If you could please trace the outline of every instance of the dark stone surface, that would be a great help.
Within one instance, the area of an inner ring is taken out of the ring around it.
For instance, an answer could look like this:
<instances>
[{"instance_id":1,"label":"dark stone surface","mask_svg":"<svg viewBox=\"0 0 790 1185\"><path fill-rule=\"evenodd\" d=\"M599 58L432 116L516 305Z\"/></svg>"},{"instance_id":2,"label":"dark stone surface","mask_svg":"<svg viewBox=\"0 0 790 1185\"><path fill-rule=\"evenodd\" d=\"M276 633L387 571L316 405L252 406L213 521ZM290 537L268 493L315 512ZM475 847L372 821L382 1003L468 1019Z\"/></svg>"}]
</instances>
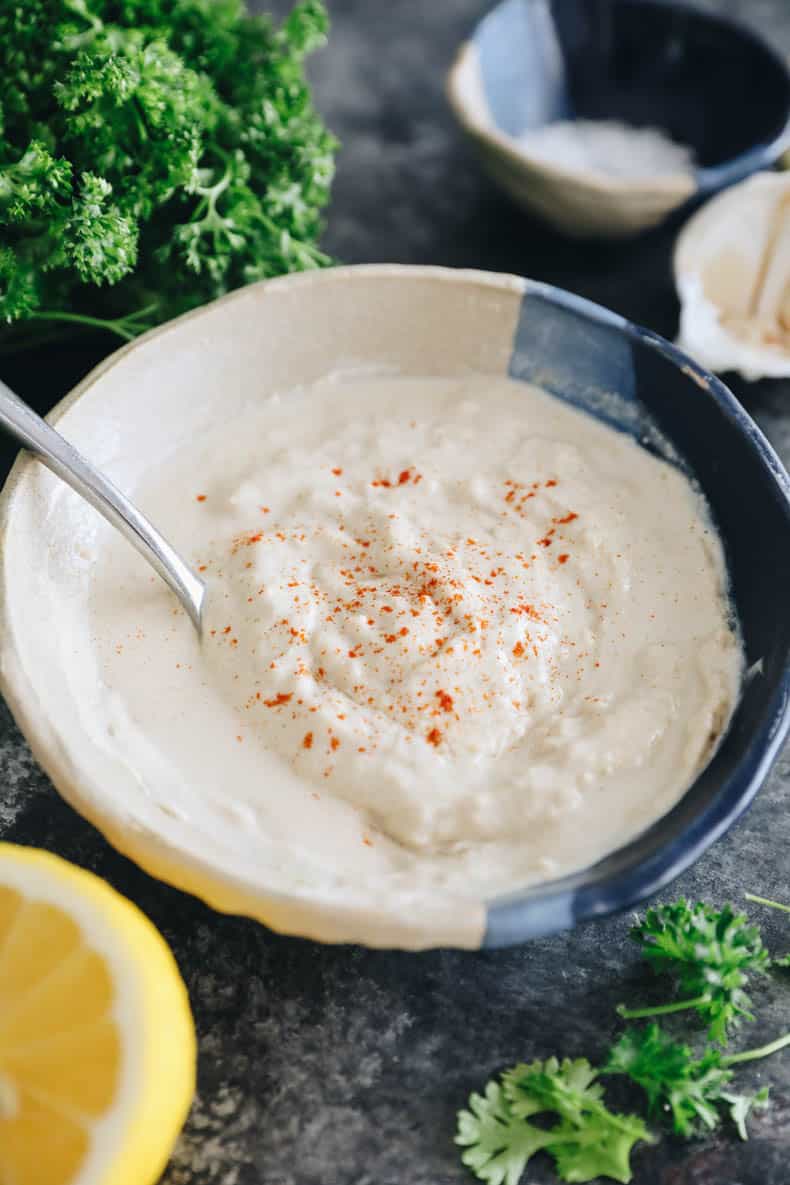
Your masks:
<instances>
[{"instance_id":1,"label":"dark stone surface","mask_svg":"<svg viewBox=\"0 0 790 1185\"><path fill-rule=\"evenodd\" d=\"M274 935L252 922L219 916L194 900L153 880L118 855L61 801L37 767L5 708L0 705L0 834L7 839L44 846L95 870L141 905L170 941L188 983L200 1038L199 1093L163 1185L459 1185L468 1179L452 1143L455 1111L469 1093L507 1062L551 1054L600 1057L616 1028L615 1004L638 998L646 986L621 916L511 951L475 954L439 952L418 955L323 947ZM563 241L515 210L482 179L455 129L443 98L443 78L457 45L486 6L485 0L417 4L414 0L329 0L335 23L330 47L312 67L319 103L344 143L326 245L348 262L383 260L440 263L520 272L574 289L670 336L677 326L669 268L673 231L659 231L631 244L580 244ZM790 1180L790 1056L780 1055L756 1071L744 1069L743 1083L772 1082L773 1107L753 1122L753 1138L745 1146L727 1134L685 1146L666 1140L634 1158L637 1185L787 1185ZM790 755L786 750L749 815L675 886L676 891L721 903L749 889L790 900ZM91 348L2 370L27 396L43 401L61 394L91 361ZM749 404L785 460L790 462L790 384L768 384L748 393ZM708 0L707 7L746 18L790 53L790 7L785 0ZM790 988L769 982L756 993L760 1020L743 1037L753 1044L789 1027ZM775 949L790 947L790 923L769 915L765 933ZM557 1180L540 1158L524 1178L531 1185Z\"/></svg>"}]
</instances>

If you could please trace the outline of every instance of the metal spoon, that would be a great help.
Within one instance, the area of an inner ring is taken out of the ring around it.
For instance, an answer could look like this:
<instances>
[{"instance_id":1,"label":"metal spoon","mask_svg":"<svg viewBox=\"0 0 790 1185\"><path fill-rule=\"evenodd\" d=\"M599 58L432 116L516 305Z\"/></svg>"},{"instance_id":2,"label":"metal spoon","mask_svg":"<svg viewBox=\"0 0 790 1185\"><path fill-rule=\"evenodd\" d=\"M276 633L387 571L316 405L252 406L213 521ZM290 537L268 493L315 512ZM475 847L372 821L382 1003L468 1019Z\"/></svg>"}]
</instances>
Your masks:
<instances>
[{"instance_id":1,"label":"metal spoon","mask_svg":"<svg viewBox=\"0 0 790 1185\"><path fill-rule=\"evenodd\" d=\"M27 449L35 455L53 472L89 503L139 551L175 593L200 634L206 585L138 509L104 476L97 470L70 444L0 381L0 424Z\"/></svg>"}]
</instances>

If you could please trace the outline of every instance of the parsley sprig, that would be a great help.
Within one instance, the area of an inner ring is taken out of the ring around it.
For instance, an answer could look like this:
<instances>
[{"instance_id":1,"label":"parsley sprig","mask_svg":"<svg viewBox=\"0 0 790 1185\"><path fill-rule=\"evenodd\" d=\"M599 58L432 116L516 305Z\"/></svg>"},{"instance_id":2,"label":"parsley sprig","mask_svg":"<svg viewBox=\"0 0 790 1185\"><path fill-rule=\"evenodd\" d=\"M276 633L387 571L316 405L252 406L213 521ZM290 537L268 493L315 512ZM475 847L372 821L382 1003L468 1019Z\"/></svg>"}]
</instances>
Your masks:
<instances>
[{"instance_id":1,"label":"parsley sprig","mask_svg":"<svg viewBox=\"0 0 790 1185\"><path fill-rule=\"evenodd\" d=\"M742 1139L747 1140L745 1121L752 1108L767 1105L767 1087L753 1094L733 1093L729 1087L734 1073L729 1067L737 1062L765 1055L790 1043L790 1036L782 1038L770 1049L749 1051L726 1058L717 1048L708 1047L699 1059L694 1057L688 1045L673 1041L656 1022L641 1030L627 1029L612 1048L602 1072L606 1074L624 1074L644 1089L647 1098L649 1114L656 1118L667 1112L671 1118L672 1131L683 1137L690 1138L705 1129L712 1130L720 1124L722 1109L729 1115Z\"/></svg>"},{"instance_id":2,"label":"parsley sprig","mask_svg":"<svg viewBox=\"0 0 790 1185\"><path fill-rule=\"evenodd\" d=\"M681 999L653 1007L627 1008L621 1005L617 1011L622 1018L637 1019L674 1013L694 1009L707 1024L709 1035L714 1042L725 1044L730 1030L745 1019L753 1020L750 998L745 990L750 973L765 973L771 964L770 956L763 946L759 928L749 923L745 914L735 912L729 904L719 911L701 902L692 905L682 899L676 903L650 908L631 930L631 936L640 946L644 957L656 973L674 975Z\"/></svg>"},{"instance_id":3,"label":"parsley sprig","mask_svg":"<svg viewBox=\"0 0 790 1185\"><path fill-rule=\"evenodd\" d=\"M559 1061L555 1058L516 1065L502 1074L500 1082L489 1082L483 1095L471 1094L468 1109L459 1113L456 1143L464 1147L461 1160L487 1185L516 1185L533 1154L543 1149L554 1158L559 1179L570 1182L588 1182L602 1175L623 1183L631 1182L630 1154L635 1142L653 1140L643 1121L635 1115L620 1115L608 1109L603 1100L604 1089L596 1080L599 1072L585 1059ZM536 1126L531 1119L554 1120L551 1126Z\"/></svg>"}]
</instances>

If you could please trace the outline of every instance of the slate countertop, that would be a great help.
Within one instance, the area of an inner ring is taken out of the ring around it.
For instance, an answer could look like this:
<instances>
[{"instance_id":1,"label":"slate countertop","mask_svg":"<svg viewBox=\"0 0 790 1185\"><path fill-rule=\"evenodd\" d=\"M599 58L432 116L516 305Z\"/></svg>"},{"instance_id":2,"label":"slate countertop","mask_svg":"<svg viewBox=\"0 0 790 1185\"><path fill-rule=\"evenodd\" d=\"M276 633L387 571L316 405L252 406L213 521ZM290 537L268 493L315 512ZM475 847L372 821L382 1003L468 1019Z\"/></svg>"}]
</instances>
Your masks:
<instances>
[{"instance_id":1,"label":"slate countertop","mask_svg":"<svg viewBox=\"0 0 790 1185\"><path fill-rule=\"evenodd\" d=\"M455 1111L494 1071L513 1060L558 1055L600 1057L616 1030L615 1004L636 997L644 981L622 916L513 950L474 954L438 951L419 955L326 947L274 935L252 922L219 916L196 901L151 879L116 853L57 796L0 703L0 837L47 847L98 872L142 907L169 939L189 987L200 1039L199 1091L191 1117L162 1185L460 1185L469 1180L452 1143ZM514 209L481 177L450 117L443 95L444 76L458 44L488 5L482 0L419 4L412 0L329 0L334 23L330 46L312 65L318 104L344 143L325 246L344 262L395 261L470 266L522 273L577 291L671 337L678 318L669 269L673 230L663 230L627 244L580 244L562 240ZM747 1145L725 1135L686 1145L665 1141L634 1155L636 1185L788 1185L790 1181L790 1056L777 1056L758 1071L742 1070L743 1083L772 1082L773 1106L754 1120ZM790 901L790 751L785 751L748 816L676 884L672 892L722 903L750 890ZM790 460L790 382L751 388L746 402L787 464ZM704 7L748 20L790 54L790 7L785 0L708 0ZM27 396L60 395L86 364L77 352L50 372L46 358L16 374L6 366L2 374ZM790 988L770 983L759 990L759 1022L748 1029L750 1045L788 1028ZM767 942L777 950L790 948L790 924L773 914L763 919ZM556 1181L546 1163L535 1161L524 1185ZM286 1L263 5L283 12Z\"/></svg>"}]
</instances>

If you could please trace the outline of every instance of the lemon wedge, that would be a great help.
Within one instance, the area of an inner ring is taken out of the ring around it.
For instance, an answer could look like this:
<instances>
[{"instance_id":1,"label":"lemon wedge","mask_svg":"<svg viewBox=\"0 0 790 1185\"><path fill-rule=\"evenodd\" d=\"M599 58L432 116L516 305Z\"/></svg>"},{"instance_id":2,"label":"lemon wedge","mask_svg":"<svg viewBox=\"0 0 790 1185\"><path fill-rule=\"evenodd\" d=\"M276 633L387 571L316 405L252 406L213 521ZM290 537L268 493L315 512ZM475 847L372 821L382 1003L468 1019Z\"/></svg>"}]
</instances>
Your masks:
<instances>
[{"instance_id":1,"label":"lemon wedge","mask_svg":"<svg viewBox=\"0 0 790 1185\"><path fill-rule=\"evenodd\" d=\"M97 877L43 851L0 843L0 1185L152 1185L161 1175L187 1113L194 1092L196 1044L187 994L174 960L163 939L142 912Z\"/></svg>"}]
</instances>

